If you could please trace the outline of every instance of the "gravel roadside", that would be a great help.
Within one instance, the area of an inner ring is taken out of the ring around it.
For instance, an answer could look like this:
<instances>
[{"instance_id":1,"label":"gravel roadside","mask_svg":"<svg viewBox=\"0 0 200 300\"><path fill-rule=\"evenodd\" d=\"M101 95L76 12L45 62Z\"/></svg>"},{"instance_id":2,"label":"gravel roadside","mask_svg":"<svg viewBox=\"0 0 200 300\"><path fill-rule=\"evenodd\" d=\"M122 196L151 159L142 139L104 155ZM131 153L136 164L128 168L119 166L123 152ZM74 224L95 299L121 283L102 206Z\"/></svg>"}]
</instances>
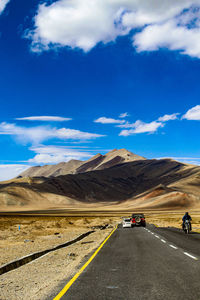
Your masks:
<instances>
[{"instance_id":1,"label":"gravel roadside","mask_svg":"<svg viewBox=\"0 0 200 300\"><path fill-rule=\"evenodd\" d=\"M46 255L28 264L0 276L0 300L43 300L52 293L50 292L57 287L61 281L66 280L66 281L77 272L80 264L84 257L93 252L112 230L111 227L104 230L95 229L97 230L89 236L78 242L77 243L62 249L57 250Z\"/></svg>"}]
</instances>

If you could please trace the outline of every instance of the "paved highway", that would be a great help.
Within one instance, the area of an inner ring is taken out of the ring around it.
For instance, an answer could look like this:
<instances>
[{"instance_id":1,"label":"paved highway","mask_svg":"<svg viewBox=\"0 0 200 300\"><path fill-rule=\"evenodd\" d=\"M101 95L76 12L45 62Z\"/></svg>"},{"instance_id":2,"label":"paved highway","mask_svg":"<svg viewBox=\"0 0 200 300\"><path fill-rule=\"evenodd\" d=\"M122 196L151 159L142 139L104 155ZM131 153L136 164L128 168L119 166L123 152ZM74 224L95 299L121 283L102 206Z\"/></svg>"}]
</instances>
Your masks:
<instances>
[{"instance_id":1,"label":"paved highway","mask_svg":"<svg viewBox=\"0 0 200 300\"><path fill-rule=\"evenodd\" d=\"M162 229L149 225L145 228L141 227L132 228L128 229L118 228L109 239L94 259L68 290L61 299L64 300L114 300L118 299L125 300L133 299L142 300L177 300L181 299L196 300L200 300L200 234L196 234L186 235L181 231L177 229ZM65 286L66 282L60 286L60 290ZM55 295L54 296L48 299L53 299Z\"/></svg>"}]
</instances>

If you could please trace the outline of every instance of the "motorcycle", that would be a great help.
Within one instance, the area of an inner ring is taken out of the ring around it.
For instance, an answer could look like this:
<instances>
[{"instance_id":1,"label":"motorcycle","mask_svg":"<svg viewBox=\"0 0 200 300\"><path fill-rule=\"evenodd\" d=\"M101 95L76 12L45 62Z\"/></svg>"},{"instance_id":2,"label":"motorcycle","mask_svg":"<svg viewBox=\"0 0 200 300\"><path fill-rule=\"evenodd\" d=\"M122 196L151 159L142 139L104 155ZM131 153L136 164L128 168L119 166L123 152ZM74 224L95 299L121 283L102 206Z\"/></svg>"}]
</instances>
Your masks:
<instances>
[{"instance_id":1,"label":"motorcycle","mask_svg":"<svg viewBox=\"0 0 200 300\"><path fill-rule=\"evenodd\" d=\"M190 226L190 221L188 220L186 220L184 224L184 229L183 229L186 234L189 234L190 232L191 224Z\"/></svg>"}]
</instances>

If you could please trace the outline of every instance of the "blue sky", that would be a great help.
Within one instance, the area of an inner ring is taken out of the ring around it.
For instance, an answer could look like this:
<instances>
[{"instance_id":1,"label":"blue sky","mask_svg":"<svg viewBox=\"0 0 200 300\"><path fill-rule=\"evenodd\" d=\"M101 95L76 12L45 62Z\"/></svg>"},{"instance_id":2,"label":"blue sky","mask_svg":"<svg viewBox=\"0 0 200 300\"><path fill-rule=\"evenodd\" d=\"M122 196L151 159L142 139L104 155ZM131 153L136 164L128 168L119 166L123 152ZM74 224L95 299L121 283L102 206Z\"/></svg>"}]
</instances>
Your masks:
<instances>
[{"instance_id":1,"label":"blue sky","mask_svg":"<svg viewBox=\"0 0 200 300\"><path fill-rule=\"evenodd\" d=\"M125 148L137 154L150 158L170 157L186 162L200 164L200 141L199 136L200 122L200 86L199 82L200 68L200 0L163 0L161 6L159 0L115 0L111 1L101 0L71 0L41 1L38 5L33 1L20 0L20 4L12 0L0 0L0 180L11 178L29 166L56 163L73 159L87 159L98 152L104 153L114 148Z\"/></svg>"}]
</instances>

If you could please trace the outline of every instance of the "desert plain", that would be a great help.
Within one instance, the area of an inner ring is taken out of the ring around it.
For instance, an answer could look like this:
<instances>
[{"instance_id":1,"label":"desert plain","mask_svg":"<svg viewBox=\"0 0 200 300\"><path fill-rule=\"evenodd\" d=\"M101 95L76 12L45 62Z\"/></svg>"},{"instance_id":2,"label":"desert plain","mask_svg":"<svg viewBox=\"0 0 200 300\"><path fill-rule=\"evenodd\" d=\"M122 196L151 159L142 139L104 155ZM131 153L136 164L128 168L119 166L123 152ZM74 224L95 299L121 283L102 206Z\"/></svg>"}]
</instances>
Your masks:
<instances>
[{"instance_id":1,"label":"desert plain","mask_svg":"<svg viewBox=\"0 0 200 300\"><path fill-rule=\"evenodd\" d=\"M60 217L58 214L50 215L49 212L40 215L23 213L14 215L1 215L0 220L0 264L3 265L35 252L51 248L75 238L83 233L90 231L94 231L93 233L76 243L58 250L54 251L16 269L8 272L0 276L0 300L36 299L45 300L54 288L58 288L60 282L69 280L77 271L86 259L91 256L95 250L118 224L121 223L123 216L130 216L132 212L103 212L94 214L90 212L78 212L68 215L64 212ZM160 227L174 227L181 228L181 221L184 211L143 211L145 215L147 223L153 224ZM191 211L193 231L200 233L200 211Z\"/></svg>"}]
</instances>

